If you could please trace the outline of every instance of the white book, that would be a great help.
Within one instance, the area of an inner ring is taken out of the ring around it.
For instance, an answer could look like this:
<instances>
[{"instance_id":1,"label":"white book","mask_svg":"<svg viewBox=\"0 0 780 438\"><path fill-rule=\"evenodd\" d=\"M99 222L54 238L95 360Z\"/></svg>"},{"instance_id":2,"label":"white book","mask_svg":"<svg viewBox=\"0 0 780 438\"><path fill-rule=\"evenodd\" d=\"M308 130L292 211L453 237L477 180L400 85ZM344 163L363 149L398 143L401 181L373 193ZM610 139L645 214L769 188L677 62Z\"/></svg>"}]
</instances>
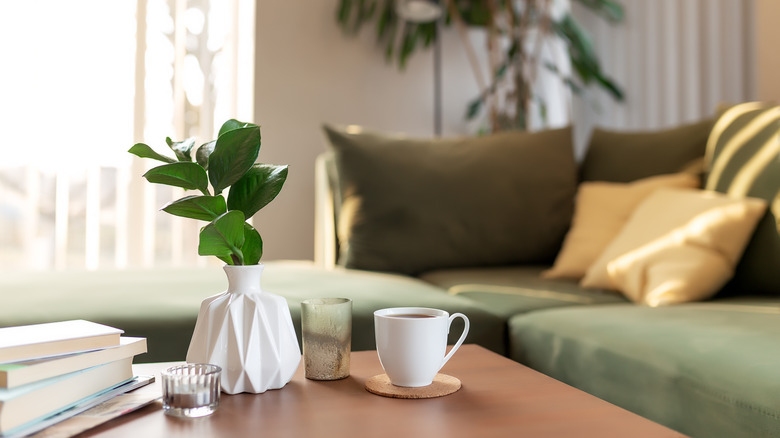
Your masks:
<instances>
[{"instance_id":1,"label":"white book","mask_svg":"<svg viewBox=\"0 0 780 438\"><path fill-rule=\"evenodd\" d=\"M82 400L68 407L49 416L29 422L6 433L0 433L0 438L22 438L35 433L34 437L42 436L47 438L60 437L70 437L117 417L134 411L146 405L159 398L159 394L154 392L137 393L131 391L154 382L154 376L137 376L127 382Z\"/></svg>"},{"instance_id":2,"label":"white book","mask_svg":"<svg viewBox=\"0 0 780 438\"><path fill-rule=\"evenodd\" d=\"M0 363L4 363L89 350L111 346L118 345L120 336L124 332L119 329L83 320L71 320L58 322L0 328Z\"/></svg>"},{"instance_id":3,"label":"white book","mask_svg":"<svg viewBox=\"0 0 780 438\"><path fill-rule=\"evenodd\" d=\"M0 364L0 388L12 388L33 382L69 373L144 353L148 350L145 338L121 337L119 345L96 350L46 358Z\"/></svg>"},{"instance_id":4,"label":"white book","mask_svg":"<svg viewBox=\"0 0 780 438\"><path fill-rule=\"evenodd\" d=\"M127 358L52 378L9 389L0 389L0 435L28 422L51 415L81 400L118 385L133 378L132 363L132 358Z\"/></svg>"}]
</instances>

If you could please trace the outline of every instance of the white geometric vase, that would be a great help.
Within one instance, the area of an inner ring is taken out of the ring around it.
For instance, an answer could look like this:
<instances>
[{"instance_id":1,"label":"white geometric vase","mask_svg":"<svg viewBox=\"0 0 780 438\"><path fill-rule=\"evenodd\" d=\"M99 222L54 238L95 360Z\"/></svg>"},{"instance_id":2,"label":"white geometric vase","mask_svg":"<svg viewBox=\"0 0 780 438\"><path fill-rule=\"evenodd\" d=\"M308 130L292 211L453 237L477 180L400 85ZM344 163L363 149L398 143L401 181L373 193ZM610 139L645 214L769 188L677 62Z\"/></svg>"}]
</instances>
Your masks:
<instances>
[{"instance_id":1,"label":"white geometric vase","mask_svg":"<svg viewBox=\"0 0 780 438\"><path fill-rule=\"evenodd\" d=\"M223 293L207 298L202 302L186 359L188 363L210 363L222 367L221 383L223 393L234 394L242 392L261 393L269 389L280 389L291 380L301 361L301 353L287 303L283 297L262 291L260 281L264 266L260 264L239 266L224 265L228 280L228 289Z\"/></svg>"}]
</instances>

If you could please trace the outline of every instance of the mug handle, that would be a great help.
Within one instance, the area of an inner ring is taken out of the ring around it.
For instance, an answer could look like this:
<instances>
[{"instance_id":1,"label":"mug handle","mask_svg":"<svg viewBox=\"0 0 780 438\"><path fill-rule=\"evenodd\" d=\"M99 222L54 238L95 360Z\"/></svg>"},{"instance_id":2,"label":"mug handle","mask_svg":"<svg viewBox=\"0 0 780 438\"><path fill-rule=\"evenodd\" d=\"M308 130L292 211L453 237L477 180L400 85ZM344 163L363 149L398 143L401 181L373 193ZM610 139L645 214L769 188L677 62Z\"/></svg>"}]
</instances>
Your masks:
<instances>
[{"instance_id":1,"label":"mug handle","mask_svg":"<svg viewBox=\"0 0 780 438\"><path fill-rule=\"evenodd\" d=\"M464 342L468 333L470 326L469 320L464 314L460 313L454 313L449 317L448 326L448 333L452 323L455 318L462 318L465 324L463 331L460 337L456 343L450 351L444 358L440 368L441 369L453 355Z\"/></svg>"}]
</instances>

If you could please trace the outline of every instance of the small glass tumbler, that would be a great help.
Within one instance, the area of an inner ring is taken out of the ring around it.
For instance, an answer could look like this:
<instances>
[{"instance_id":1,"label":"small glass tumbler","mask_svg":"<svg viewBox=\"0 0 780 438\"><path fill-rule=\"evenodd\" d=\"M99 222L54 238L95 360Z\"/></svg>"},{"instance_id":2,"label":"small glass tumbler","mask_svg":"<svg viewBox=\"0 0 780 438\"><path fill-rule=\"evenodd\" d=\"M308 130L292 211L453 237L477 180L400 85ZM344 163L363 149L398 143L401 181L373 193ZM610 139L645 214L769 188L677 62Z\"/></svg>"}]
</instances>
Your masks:
<instances>
[{"instance_id":1,"label":"small glass tumbler","mask_svg":"<svg viewBox=\"0 0 780 438\"><path fill-rule=\"evenodd\" d=\"M305 371L305 377L314 380L336 380L348 377L350 370L350 362L352 327L352 300L345 298L323 298L305 300L301 304L302 340Z\"/></svg>"},{"instance_id":2,"label":"small glass tumbler","mask_svg":"<svg viewBox=\"0 0 780 438\"><path fill-rule=\"evenodd\" d=\"M220 381L221 369L218 365L206 364L186 364L168 368L161 373L163 394L162 400L165 414L180 417L193 418L209 415L216 411L219 404L221 388Z\"/></svg>"}]
</instances>

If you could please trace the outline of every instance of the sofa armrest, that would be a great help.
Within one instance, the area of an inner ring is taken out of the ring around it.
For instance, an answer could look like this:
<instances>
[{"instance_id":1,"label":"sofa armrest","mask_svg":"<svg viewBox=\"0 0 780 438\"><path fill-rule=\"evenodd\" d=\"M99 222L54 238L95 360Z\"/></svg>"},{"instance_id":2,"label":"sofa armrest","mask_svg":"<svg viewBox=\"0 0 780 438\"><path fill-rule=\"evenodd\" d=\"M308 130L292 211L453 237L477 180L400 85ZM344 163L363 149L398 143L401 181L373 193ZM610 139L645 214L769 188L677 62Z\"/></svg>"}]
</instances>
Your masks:
<instances>
[{"instance_id":1,"label":"sofa armrest","mask_svg":"<svg viewBox=\"0 0 780 438\"><path fill-rule=\"evenodd\" d=\"M331 268L336 265L338 253L338 246L336 230L338 203L339 193L337 189L337 178L334 159L332 152L326 152L319 155L315 161L315 205L314 256L315 264L322 267Z\"/></svg>"}]
</instances>

